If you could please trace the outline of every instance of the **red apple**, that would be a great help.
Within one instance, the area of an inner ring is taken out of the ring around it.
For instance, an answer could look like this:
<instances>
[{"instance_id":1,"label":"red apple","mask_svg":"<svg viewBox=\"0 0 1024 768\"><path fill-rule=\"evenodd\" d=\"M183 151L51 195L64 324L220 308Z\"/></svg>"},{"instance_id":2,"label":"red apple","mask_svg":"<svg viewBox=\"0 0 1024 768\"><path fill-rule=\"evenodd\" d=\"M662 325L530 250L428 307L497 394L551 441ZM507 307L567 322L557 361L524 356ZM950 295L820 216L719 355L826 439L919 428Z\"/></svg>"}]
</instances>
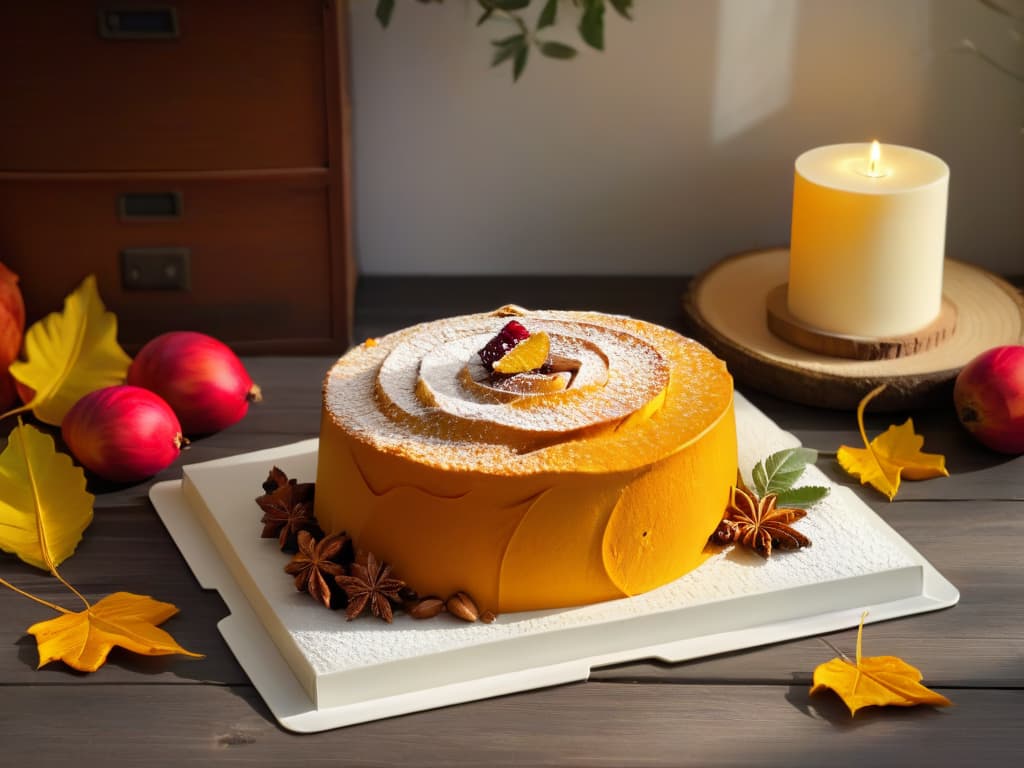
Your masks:
<instances>
[{"instance_id":1,"label":"red apple","mask_svg":"<svg viewBox=\"0 0 1024 768\"><path fill-rule=\"evenodd\" d=\"M17 380L14 380L15 391L23 404L27 404L31 401L35 394L35 390L28 386Z\"/></svg>"},{"instance_id":2,"label":"red apple","mask_svg":"<svg viewBox=\"0 0 1024 768\"><path fill-rule=\"evenodd\" d=\"M25 321L25 309L21 293L18 284L18 276L7 268L4 264L0 262L0 367L6 368L8 364L16 358L20 350Z\"/></svg>"},{"instance_id":3,"label":"red apple","mask_svg":"<svg viewBox=\"0 0 1024 768\"><path fill-rule=\"evenodd\" d=\"M16 359L21 347L25 320L25 312L22 296L19 288L17 275L9 270L4 264L0 262L0 412L6 411L14 402L14 382L7 370L10 364Z\"/></svg>"},{"instance_id":4,"label":"red apple","mask_svg":"<svg viewBox=\"0 0 1024 768\"><path fill-rule=\"evenodd\" d=\"M955 380L954 399L960 421L978 440L991 449L1010 454L1024 453L1024 346L1013 345L994 348L982 353L966 365Z\"/></svg>"}]
</instances>

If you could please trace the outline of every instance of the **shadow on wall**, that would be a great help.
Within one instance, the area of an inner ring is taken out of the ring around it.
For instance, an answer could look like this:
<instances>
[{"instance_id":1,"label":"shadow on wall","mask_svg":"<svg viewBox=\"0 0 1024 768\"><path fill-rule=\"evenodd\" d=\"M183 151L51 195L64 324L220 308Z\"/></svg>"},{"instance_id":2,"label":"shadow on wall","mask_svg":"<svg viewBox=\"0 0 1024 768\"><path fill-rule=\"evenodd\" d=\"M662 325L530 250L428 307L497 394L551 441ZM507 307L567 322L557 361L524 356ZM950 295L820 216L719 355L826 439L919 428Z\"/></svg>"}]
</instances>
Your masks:
<instances>
[{"instance_id":1,"label":"shadow on wall","mask_svg":"<svg viewBox=\"0 0 1024 768\"><path fill-rule=\"evenodd\" d=\"M1018 16L1015 32L1010 19L977 0L969 4L970 13L960 13L957 4L934 2L930 28L933 58L924 99L926 119L921 138L937 155L952 158L946 253L953 258L992 267L1009 275L1024 275L1024 154L1024 82L998 69L999 65L1017 73L1024 73L1024 21ZM969 39L993 59L994 65L966 52L960 43ZM1024 3L1012 0L1001 5L1024 14Z\"/></svg>"},{"instance_id":2,"label":"shadow on wall","mask_svg":"<svg viewBox=\"0 0 1024 768\"><path fill-rule=\"evenodd\" d=\"M710 108L710 149L714 167L726 184L708 185L715 211L735 211L738 220L732 236L719 234L716 239L726 241L724 250L707 255L712 262L724 253L789 242L794 159L805 150L821 145L879 139L885 142L918 146L925 119L920 98L928 72L921 52L927 50L928 2L891 4L883 14L875 3L842 4L773 0L753 4L738 0L720 0L719 9L717 64L715 71L715 99ZM718 216L713 224L721 227L725 222Z\"/></svg>"}]
</instances>

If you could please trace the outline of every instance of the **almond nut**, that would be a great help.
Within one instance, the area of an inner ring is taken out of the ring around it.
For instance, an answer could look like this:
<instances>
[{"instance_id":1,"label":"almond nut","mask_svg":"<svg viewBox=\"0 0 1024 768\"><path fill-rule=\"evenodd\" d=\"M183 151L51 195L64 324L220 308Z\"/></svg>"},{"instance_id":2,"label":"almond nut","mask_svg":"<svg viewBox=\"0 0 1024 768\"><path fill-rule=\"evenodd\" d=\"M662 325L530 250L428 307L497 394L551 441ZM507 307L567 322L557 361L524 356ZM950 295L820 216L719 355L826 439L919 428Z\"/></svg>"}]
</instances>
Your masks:
<instances>
[{"instance_id":1,"label":"almond nut","mask_svg":"<svg viewBox=\"0 0 1024 768\"><path fill-rule=\"evenodd\" d=\"M475 603L467 593L461 591L454 594L448 598L446 605L448 611L455 616L467 622L475 622L479 617L479 611Z\"/></svg>"},{"instance_id":2,"label":"almond nut","mask_svg":"<svg viewBox=\"0 0 1024 768\"><path fill-rule=\"evenodd\" d=\"M445 609L445 603L440 598L434 597L426 597L412 604L408 608L409 615L416 619L427 619L436 616Z\"/></svg>"},{"instance_id":3,"label":"almond nut","mask_svg":"<svg viewBox=\"0 0 1024 768\"><path fill-rule=\"evenodd\" d=\"M480 617L480 622L487 624L493 623L497 619L496 614L489 610L485 610Z\"/></svg>"}]
</instances>

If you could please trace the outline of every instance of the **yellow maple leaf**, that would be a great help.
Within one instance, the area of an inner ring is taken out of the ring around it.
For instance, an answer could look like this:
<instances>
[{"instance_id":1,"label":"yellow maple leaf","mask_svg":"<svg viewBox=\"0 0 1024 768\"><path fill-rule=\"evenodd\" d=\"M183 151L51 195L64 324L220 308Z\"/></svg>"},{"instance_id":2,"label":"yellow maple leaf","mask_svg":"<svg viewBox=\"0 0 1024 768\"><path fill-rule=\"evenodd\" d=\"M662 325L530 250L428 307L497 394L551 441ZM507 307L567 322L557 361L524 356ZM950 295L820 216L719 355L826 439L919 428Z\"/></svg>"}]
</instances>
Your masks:
<instances>
[{"instance_id":1,"label":"yellow maple leaf","mask_svg":"<svg viewBox=\"0 0 1024 768\"><path fill-rule=\"evenodd\" d=\"M862 484L869 484L887 496L890 501L896 496L902 478L917 480L948 475L943 454L922 453L924 438L914 432L912 418L898 426L892 425L883 433L868 441L864 425L864 412L869 402L885 389L883 385L871 391L860 401L857 411L857 421L865 448L856 448L843 445L837 450L837 459L841 467L849 474L859 479Z\"/></svg>"},{"instance_id":2,"label":"yellow maple leaf","mask_svg":"<svg viewBox=\"0 0 1024 768\"><path fill-rule=\"evenodd\" d=\"M110 651L117 645L137 654L152 656L178 654L199 658L203 656L184 649L166 632L156 626L179 612L177 607L148 597L125 592L116 592L79 612L67 612L56 618L34 624L27 631L36 638L39 656L39 667L58 660L79 671L94 672L104 664Z\"/></svg>"},{"instance_id":3,"label":"yellow maple leaf","mask_svg":"<svg viewBox=\"0 0 1024 768\"><path fill-rule=\"evenodd\" d=\"M891 463L898 464L902 469L902 477L909 480L920 480L949 475L945 465L945 457L941 454L933 454L921 452L925 438L915 433L912 419L908 418L904 424L897 426L890 426L886 432L874 438L870 444L878 456Z\"/></svg>"},{"instance_id":4,"label":"yellow maple leaf","mask_svg":"<svg viewBox=\"0 0 1024 768\"><path fill-rule=\"evenodd\" d=\"M860 708L868 706L913 706L923 704L946 706L953 704L949 699L921 684L922 676L920 670L895 656L862 657L862 638L865 614L861 616L856 643L856 662L837 657L816 667L813 674L813 684L810 690L811 695L830 688L841 697L853 716Z\"/></svg>"},{"instance_id":5,"label":"yellow maple leaf","mask_svg":"<svg viewBox=\"0 0 1024 768\"><path fill-rule=\"evenodd\" d=\"M10 372L17 381L33 390L34 395L28 404L10 413L31 410L43 422L60 426L64 416L80 397L95 390L124 382L131 359L116 342L117 322L115 315L105 309L97 289L95 277L91 275L65 299L63 311L53 313L33 324L25 333L24 344L25 360L10 364Z\"/></svg>"},{"instance_id":6,"label":"yellow maple leaf","mask_svg":"<svg viewBox=\"0 0 1024 768\"><path fill-rule=\"evenodd\" d=\"M25 562L50 572L72 554L93 517L93 496L86 491L86 480L81 468L75 466L68 455L57 452L52 437L31 426L19 423L10 433L7 447L0 456L0 549L15 554Z\"/></svg>"}]
</instances>

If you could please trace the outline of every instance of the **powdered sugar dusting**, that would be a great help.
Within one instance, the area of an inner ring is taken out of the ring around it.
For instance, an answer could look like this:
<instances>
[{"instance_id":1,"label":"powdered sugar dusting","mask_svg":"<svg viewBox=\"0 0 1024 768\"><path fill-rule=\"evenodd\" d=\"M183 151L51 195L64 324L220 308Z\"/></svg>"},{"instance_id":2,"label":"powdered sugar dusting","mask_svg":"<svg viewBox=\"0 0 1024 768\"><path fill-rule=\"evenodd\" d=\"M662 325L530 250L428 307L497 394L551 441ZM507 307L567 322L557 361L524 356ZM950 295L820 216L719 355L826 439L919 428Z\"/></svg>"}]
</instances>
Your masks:
<instances>
[{"instance_id":1,"label":"powdered sugar dusting","mask_svg":"<svg viewBox=\"0 0 1024 768\"><path fill-rule=\"evenodd\" d=\"M552 339L552 353L580 361L580 367L567 390L534 394L500 392L486 384L476 352L506 323L506 318L493 314L468 315L419 325L378 339L375 346L358 346L343 357L329 373L324 402L333 421L355 439L372 444L376 449L453 470L481 471L517 474L544 470L544 452L555 445L566 457L578 452L586 465L586 442L579 438L607 433L643 409L645 418L656 412L664 395L694 403L693 435L663 435L652 428L641 436L624 429L621 440L654 442L653 454L667 455L712 424L728 404L732 388L722 386L725 366L700 345L664 328L628 318L594 313L547 311L525 313L520 320L531 332L546 331Z\"/></svg>"}]
</instances>

